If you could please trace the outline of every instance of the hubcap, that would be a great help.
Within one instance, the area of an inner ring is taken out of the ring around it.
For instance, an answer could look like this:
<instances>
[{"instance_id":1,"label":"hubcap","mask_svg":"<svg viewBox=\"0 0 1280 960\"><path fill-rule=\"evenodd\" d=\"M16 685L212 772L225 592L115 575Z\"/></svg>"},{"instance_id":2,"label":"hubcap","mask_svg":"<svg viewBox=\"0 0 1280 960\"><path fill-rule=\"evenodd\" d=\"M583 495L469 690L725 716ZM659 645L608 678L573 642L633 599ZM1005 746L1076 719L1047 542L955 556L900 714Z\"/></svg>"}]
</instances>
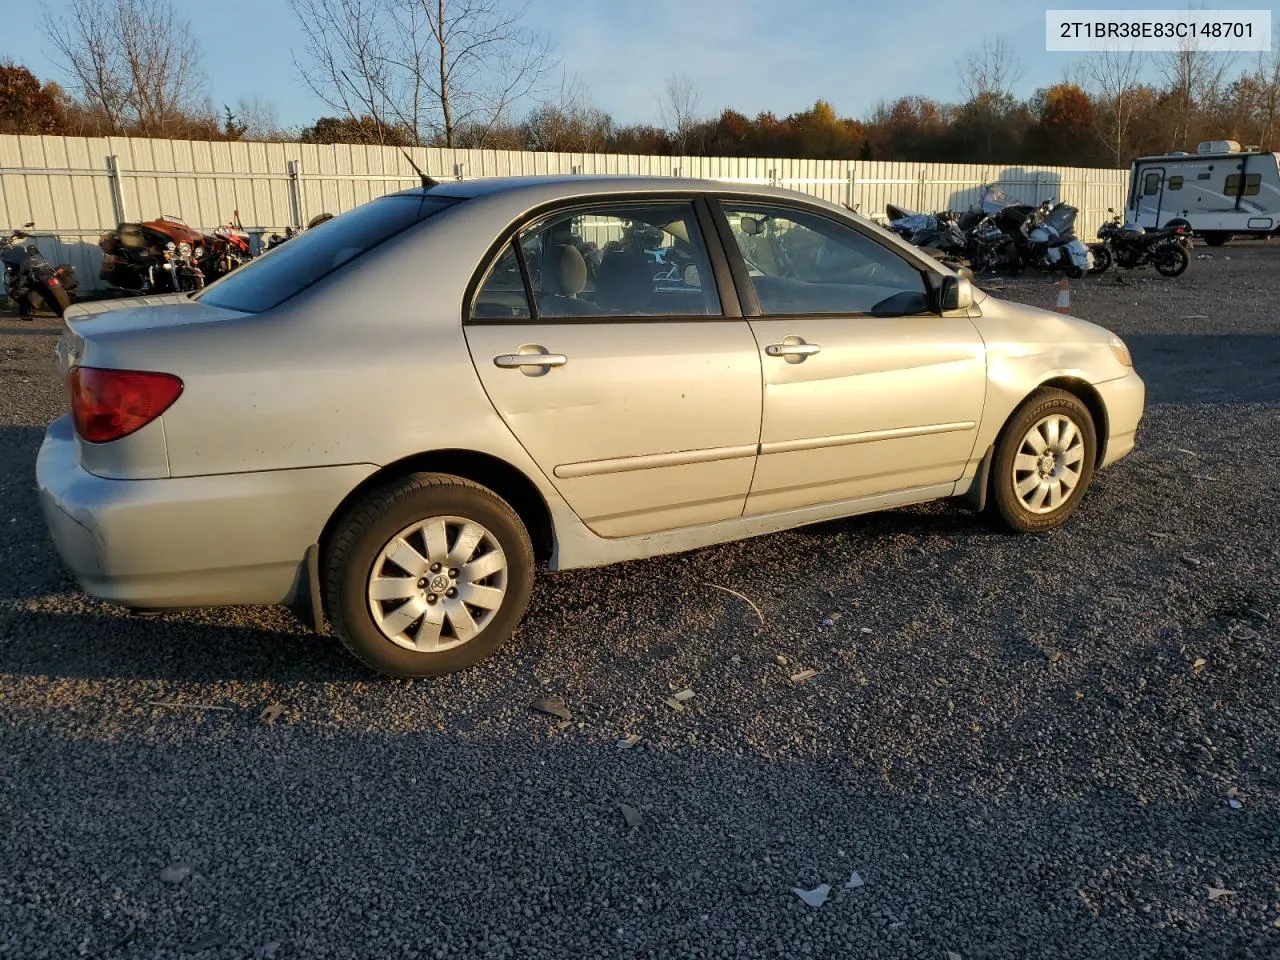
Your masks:
<instances>
[{"instance_id":1,"label":"hubcap","mask_svg":"<svg viewBox=\"0 0 1280 960\"><path fill-rule=\"evenodd\" d=\"M507 584L506 558L495 536L479 523L458 516L428 518L404 528L383 547L372 564L367 593L370 612L382 635L403 648L421 652L442 652L472 640L486 628L502 605Z\"/></svg>"},{"instance_id":2,"label":"hubcap","mask_svg":"<svg viewBox=\"0 0 1280 960\"><path fill-rule=\"evenodd\" d=\"M1063 414L1053 414L1037 422L1024 436L1015 457L1012 470L1014 490L1025 508L1036 514L1052 513L1064 505L1080 482L1085 450L1083 436L1073 421Z\"/></svg>"}]
</instances>

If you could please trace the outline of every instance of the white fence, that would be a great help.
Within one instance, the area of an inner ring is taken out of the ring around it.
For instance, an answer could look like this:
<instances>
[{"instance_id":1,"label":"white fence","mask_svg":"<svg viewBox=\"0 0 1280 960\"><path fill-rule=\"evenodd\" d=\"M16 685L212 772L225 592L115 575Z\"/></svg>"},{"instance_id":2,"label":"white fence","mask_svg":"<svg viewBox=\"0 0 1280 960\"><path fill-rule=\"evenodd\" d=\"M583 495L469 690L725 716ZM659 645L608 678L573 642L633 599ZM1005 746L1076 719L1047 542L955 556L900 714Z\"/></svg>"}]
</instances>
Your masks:
<instances>
[{"instance_id":1,"label":"white fence","mask_svg":"<svg viewBox=\"0 0 1280 960\"><path fill-rule=\"evenodd\" d=\"M371 146L208 142L119 138L27 137L5 135L0 136L0 229L8 231L34 220L32 234L49 260L75 264L85 290L98 286L99 236L122 220L146 220L162 215L178 216L194 227L209 229L236 217L252 235L300 225L319 212L340 213L384 193L416 185L418 178L397 148ZM853 206L864 214L881 213L888 202L915 210L964 209L976 200L983 185L993 183L1028 203L1056 197L1079 208L1078 230L1091 237L1110 206L1123 210L1128 171L1108 169L819 160L577 154L414 148L409 151L420 168L438 179L545 174L628 174L690 176L731 182L773 184Z\"/></svg>"}]
</instances>

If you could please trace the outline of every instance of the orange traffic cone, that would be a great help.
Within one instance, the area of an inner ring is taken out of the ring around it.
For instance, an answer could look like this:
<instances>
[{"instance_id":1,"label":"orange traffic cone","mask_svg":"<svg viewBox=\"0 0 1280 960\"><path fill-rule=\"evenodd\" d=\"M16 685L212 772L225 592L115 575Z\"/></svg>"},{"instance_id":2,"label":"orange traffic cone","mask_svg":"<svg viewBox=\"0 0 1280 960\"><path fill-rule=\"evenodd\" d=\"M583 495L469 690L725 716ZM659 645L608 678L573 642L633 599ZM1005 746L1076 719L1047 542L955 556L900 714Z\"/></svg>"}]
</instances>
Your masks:
<instances>
[{"instance_id":1,"label":"orange traffic cone","mask_svg":"<svg viewBox=\"0 0 1280 960\"><path fill-rule=\"evenodd\" d=\"M1069 284L1067 278L1063 277L1058 284L1058 290L1055 311L1061 314L1070 314L1071 302Z\"/></svg>"}]
</instances>

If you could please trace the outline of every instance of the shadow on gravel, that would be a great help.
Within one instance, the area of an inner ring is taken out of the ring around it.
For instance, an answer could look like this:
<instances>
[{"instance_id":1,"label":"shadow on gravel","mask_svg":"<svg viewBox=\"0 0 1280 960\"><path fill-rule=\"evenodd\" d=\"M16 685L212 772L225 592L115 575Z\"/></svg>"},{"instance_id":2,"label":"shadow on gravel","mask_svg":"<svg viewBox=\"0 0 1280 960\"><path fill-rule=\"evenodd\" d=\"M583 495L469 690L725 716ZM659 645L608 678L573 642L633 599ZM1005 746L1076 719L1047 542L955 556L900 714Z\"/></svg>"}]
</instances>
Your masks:
<instances>
[{"instance_id":1,"label":"shadow on gravel","mask_svg":"<svg viewBox=\"0 0 1280 960\"><path fill-rule=\"evenodd\" d=\"M151 618L135 617L113 607L101 606L101 614L83 610L87 602L77 593L63 597L40 597L40 604L64 603L81 608L64 614L15 604L0 608L0 632L8 637L0 658L0 673L7 675L91 679L146 679L191 683L268 680L275 682L314 681L343 682L369 680L374 676L357 665L333 638L310 635L285 610L254 611L255 618L275 620L275 630L236 624L239 608L177 613Z\"/></svg>"},{"instance_id":2,"label":"shadow on gravel","mask_svg":"<svg viewBox=\"0 0 1280 960\"><path fill-rule=\"evenodd\" d=\"M1280 336L1259 334L1241 335L1215 335L1131 334L1124 337L1134 356L1136 368L1147 383L1149 403L1222 405L1229 404L1280 403Z\"/></svg>"},{"instance_id":3,"label":"shadow on gravel","mask_svg":"<svg viewBox=\"0 0 1280 960\"><path fill-rule=\"evenodd\" d=\"M24 326L20 327L0 327L0 337L17 336L41 336L56 337L60 335L61 330L55 327L31 327Z\"/></svg>"}]
</instances>

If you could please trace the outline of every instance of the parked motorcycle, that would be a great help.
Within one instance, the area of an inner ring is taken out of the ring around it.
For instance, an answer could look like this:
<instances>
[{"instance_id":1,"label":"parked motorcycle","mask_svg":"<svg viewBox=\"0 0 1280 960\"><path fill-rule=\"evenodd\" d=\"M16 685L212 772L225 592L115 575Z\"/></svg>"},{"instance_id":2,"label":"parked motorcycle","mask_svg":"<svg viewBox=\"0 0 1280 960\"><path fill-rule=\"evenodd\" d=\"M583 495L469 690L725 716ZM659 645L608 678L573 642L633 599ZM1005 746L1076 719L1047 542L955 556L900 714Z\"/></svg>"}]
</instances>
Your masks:
<instances>
[{"instance_id":1,"label":"parked motorcycle","mask_svg":"<svg viewBox=\"0 0 1280 960\"><path fill-rule=\"evenodd\" d=\"M155 220L137 223L121 222L116 229L103 235L98 243L104 254L99 277L118 288L141 293L158 292L177 292L194 289L229 272L249 259L249 238L238 224L226 224L207 234L192 228L178 217L162 216Z\"/></svg>"},{"instance_id":2,"label":"parked motorcycle","mask_svg":"<svg viewBox=\"0 0 1280 960\"><path fill-rule=\"evenodd\" d=\"M1095 268L1094 256L1088 247L1074 235L1074 223L1079 211L1071 205L1047 200L1021 222L1020 232L1026 241L1021 251L1024 263L1048 271L1062 270L1072 279L1078 278Z\"/></svg>"},{"instance_id":3,"label":"parked motorcycle","mask_svg":"<svg viewBox=\"0 0 1280 960\"><path fill-rule=\"evenodd\" d=\"M273 233L263 239L261 246L261 252L265 253L269 250L286 242L299 234L303 229L311 229L326 221L333 219L334 215L326 212L317 215L310 220L305 228L295 229L291 226L286 227L283 234L279 233Z\"/></svg>"},{"instance_id":4,"label":"parked motorcycle","mask_svg":"<svg viewBox=\"0 0 1280 960\"><path fill-rule=\"evenodd\" d=\"M1099 227L1098 234L1100 242L1094 246L1095 256L1102 265L1093 272L1101 273L1114 261L1118 267L1128 270L1150 264L1164 277L1178 277L1188 268L1190 256L1188 252L1191 242L1190 234L1180 225L1157 230L1147 230L1137 223L1122 223L1121 216L1109 207L1110 219Z\"/></svg>"},{"instance_id":5,"label":"parked motorcycle","mask_svg":"<svg viewBox=\"0 0 1280 960\"><path fill-rule=\"evenodd\" d=\"M5 293L16 304L21 319L31 319L31 309L44 306L60 317L71 304L78 283L73 266L66 264L52 266L45 260L34 242L27 243L29 236L24 230L34 227L34 222L27 222L22 230L15 231L8 237L0 241L0 260L3 264Z\"/></svg>"},{"instance_id":6,"label":"parked motorcycle","mask_svg":"<svg viewBox=\"0 0 1280 960\"><path fill-rule=\"evenodd\" d=\"M972 269L976 272L997 272L1015 275L1020 272L1023 265L1019 248L1014 238L1002 231L991 216L984 214L970 229L967 235L968 255Z\"/></svg>"}]
</instances>

